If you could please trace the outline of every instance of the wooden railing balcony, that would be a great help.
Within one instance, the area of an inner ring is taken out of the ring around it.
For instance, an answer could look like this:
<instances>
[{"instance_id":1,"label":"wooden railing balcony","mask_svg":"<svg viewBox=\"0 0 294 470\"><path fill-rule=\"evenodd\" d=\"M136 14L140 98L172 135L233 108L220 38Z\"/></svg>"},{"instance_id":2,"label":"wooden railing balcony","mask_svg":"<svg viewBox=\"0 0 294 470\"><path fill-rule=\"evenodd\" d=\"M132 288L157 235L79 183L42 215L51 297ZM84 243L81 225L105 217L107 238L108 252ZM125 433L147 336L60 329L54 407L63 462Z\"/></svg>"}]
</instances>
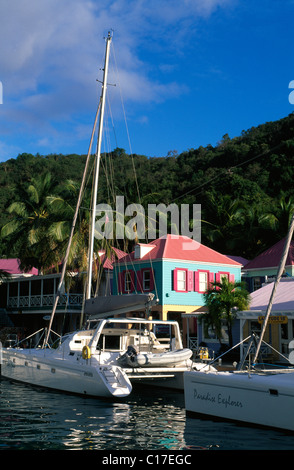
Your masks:
<instances>
[{"instance_id":1,"label":"wooden railing balcony","mask_svg":"<svg viewBox=\"0 0 294 470\"><path fill-rule=\"evenodd\" d=\"M12 308L47 307L53 306L55 298L55 294L49 294L45 295L39 295L8 297L8 308ZM58 306L81 307L83 300L83 294L76 294L62 294L59 299Z\"/></svg>"}]
</instances>

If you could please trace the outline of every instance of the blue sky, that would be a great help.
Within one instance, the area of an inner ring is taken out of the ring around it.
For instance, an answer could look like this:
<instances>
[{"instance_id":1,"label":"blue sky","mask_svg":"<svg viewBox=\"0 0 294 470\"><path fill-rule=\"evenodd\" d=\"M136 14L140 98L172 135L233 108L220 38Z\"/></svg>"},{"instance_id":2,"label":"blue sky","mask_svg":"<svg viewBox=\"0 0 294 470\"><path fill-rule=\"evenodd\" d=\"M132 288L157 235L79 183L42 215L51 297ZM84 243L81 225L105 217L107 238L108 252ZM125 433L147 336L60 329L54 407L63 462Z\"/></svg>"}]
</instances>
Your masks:
<instances>
[{"instance_id":1,"label":"blue sky","mask_svg":"<svg viewBox=\"0 0 294 470\"><path fill-rule=\"evenodd\" d=\"M294 78L294 57L293 34L294 0L54 0L0 0L0 79L3 98L0 107L0 162L24 152L46 155L52 153L87 153L100 87L105 46L104 38L109 30L113 30L109 82L117 86L108 86L108 94L103 151L108 151L118 146L130 152L151 156L165 156L171 151L182 152L191 148L217 144L227 132L231 138L254 126L282 118L294 111L294 106L289 99L289 84Z\"/></svg>"}]
</instances>

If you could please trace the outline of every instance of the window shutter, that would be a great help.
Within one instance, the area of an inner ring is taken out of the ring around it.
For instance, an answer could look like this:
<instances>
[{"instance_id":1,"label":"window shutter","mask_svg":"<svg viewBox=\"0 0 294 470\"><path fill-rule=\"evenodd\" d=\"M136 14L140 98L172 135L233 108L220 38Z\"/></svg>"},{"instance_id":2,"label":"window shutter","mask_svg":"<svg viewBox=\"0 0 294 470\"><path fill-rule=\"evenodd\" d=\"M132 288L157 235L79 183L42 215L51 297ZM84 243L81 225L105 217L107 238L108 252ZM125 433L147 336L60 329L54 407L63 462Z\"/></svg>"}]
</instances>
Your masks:
<instances>
[{"instance_id":1,"label":"window shutter","mask_svg":"<svg viewBox=\"0 0 294 470\"><path fill-rule=\"evenodd\" d=\"M211 285L214 281L214 274L213 272L209 272L209 285L210 283L209 288L211 288Z\"/></svg>"},{"instance_id":2,"label":"window shutter","mask_svg":"<svg viewBox=\"0 0 294 470\"><path fill-rule=\"evenodd\" d=\"M144 268L137 272L137 288L141 291L143 292L144 291L143 274L144 271L149 271L150 275L150 288L147 290L149 291L153 290L155 286L154 274L154 270L151 268Z\"/></svg>"},{"instance_id":3,"label":"window shutter","mask_svg":"<svg viewBox=\"0 0 294 470\"><path fill-rule=\"evenodd\" d=\"M196 292L199 292L199 271L195 271L194 276L194 288Z\"/></svg>"},{"instance_id":4,"label":"window shutter","mask_svg":"<svg viewBox=\"0 0 294 470\"><path fill-rule=\"evenodd\" d=\"M141 270L140 269L137 273L137 289L142 292L143 292L143 271Z\"/></svg>"},{"instance_id":5,"label":"window shutter","mask_svg":"<svg viewBox=\"0 0 294 470\"><path fill-rule=\"evenodd\" d=\"M118 289L119 293L123 293L124 291L124 275L125 271L123 271L118 274Z\"/></svg>"},{"instance_id":6,"label":"window shutter","mask_svg":"<svg viewBox=\"0 0 294 470\"><path fill-rule=\"evenodd\" d=\"M173 272L173 289L177 291L178 290L177 281L177 271L176 268Z\"/></svg>"},{"instance_id":7,"label":"window shutter","mask_svg":"<svg viewBox=\"0 0 294 470\"><path fill-rule=\"evenodd\" d=\"M131 288L129 292L133 292L135 289L135 272L132 270L133 271L129 271L129 272L131 276Z\"/></svg>"},{"instance_id":8,"label":"window shutter","mask_svg":"<svg viewBox=\"0 0 294 470\"><path fill-rule=\"evenodd\" d=\"M188 291L193 291L193 271L188 271Z\"/></svg>"}]
</instances>

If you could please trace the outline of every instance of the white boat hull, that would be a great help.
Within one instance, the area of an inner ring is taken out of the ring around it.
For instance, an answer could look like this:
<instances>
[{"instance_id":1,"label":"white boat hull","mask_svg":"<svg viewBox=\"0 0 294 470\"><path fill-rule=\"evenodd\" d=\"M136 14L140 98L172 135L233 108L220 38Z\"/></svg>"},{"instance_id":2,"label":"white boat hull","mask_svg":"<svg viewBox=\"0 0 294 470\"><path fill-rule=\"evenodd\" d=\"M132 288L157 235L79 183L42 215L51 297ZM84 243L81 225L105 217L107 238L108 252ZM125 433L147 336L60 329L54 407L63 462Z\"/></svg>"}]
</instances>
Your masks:
<instances>
[{"instance_id":1,"label":"white boat hull","mask_svg":"<svg viewBox=\"0 0 294 470\"><path fill-rule=\"evenodd\" d=\"M71 393L100 397L124 397L129 395L132 389L131 383L124 372L119 367L106 365L99 365L94 357L87 360L82 359L69 361L68 358L66 361L53 350L37 350L7 349L3 348L2 351L1 375L6 378L34 385Z\"/></svg>"},{"instance_id":2,"label":"white boat hull","mask_svg":"<svg viewBox=\"0 0 294 470\"><path fill-rule=\"evenodd\" d=\"M182 346L178 323L157 321L154 326L153 321L129 318L108 319L94 320L94 328L89 328L92 324L92 319L88 328L65 335L60 341L57 349L43 348L25 349L17 348L2 348L2 375L7 378L24 382L30 384L79 394L106 397L110 396L123 397L128 396L131 392L133 383L140 383L184 391L183 377L184 371L197 366L190 358L192 351ZM158 330L162 336L158 339L152 330ZM200 368L209 367L201 363ZM173 345L177 348L171 349Z\"/></svg>"},{"instance_id":3,"label":"white boat hull","mask_svg":"<svg viewBox=\"0 0 294 470\"><path fill-rule=\"evenodd\" d=\"M241 372L206 372L189 371L184 373L184 384L185 406L187 412L257 425L294 431L294 372L288 372L269 375Z\"/></svg>"}]
</instances>

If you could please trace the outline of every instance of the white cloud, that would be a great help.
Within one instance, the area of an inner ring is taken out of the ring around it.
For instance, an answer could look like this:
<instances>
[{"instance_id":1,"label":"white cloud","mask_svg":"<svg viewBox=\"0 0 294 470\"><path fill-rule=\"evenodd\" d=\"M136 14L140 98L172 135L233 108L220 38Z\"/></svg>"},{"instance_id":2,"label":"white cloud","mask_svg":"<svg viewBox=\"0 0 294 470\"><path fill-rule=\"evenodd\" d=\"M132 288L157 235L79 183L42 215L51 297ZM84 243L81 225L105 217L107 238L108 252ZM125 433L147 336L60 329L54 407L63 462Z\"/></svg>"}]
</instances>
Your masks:
<instances>
[{"instance_id":1,"label":"white cloud","mask_svg":"<svg viewBox=\"0 0 294 470\"><path fill-rule=\"evenodd\" d=\"M162 52L162 66L158 70L166 70L167 64L164 51L172 47L184 48L183 38L199 17L206 17L219 7L227 6L236 0L52 0L2 0L0 6L0 77L7 106L1 108L0 123L4 120L7 132L9 133L8 123L12 124L10 132L34 132L41 143L46 141L45 131L59 133L58 124L67 119L69 123L78 114L92 114L95 109L98 92L97 77L102 78L99 69L103 64L104 46L102 37L106 35L109 28L114 28L114 47L119 73L119 80L123 93L124 99L136 103L156 103L188 92L185 85L157 77L152 77L152 62L139 53L141 47L150 53L153 49Z\"/></svg>"}]
</instances>

